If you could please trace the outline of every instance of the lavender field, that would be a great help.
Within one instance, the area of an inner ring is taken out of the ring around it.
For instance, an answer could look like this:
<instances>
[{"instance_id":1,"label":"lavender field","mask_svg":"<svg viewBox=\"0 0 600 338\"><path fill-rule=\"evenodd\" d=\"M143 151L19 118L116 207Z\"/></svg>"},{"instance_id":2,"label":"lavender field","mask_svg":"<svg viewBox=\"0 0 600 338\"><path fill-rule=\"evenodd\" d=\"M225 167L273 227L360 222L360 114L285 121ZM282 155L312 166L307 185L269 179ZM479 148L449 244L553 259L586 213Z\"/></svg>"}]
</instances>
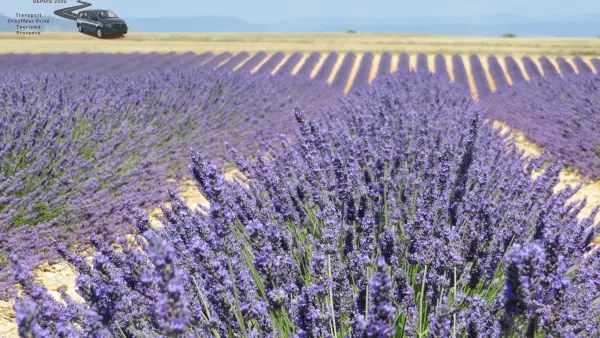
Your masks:
<instances>
[{"instance_id":1,"label":"lavender field","mask_svg":"<svg viewBox=\"0 0 600 338\"><path fill-rule=\"evenodd\" d=\"M0 298L10 311L0 311L0 335L28 337L595 337L600 334L600 253L596 248L600 225L596 219L600 206L593 198L600 168L600 58L530 57L355 52L341 53L206 52L177 54L0 54ZM65 263L75 272L68 288L49 289L36 275L39 264ZM519 144L492 127L493 122L505 123L542 149L538 155L524 156ZM181 188L181 183L191 181L206 203L191 206ZM561 181L567 171L583 181L569 186ZM158 226L147 211L161 207ZM587 202L578 200L592 187Z\"/></svg>"}]
</instances>

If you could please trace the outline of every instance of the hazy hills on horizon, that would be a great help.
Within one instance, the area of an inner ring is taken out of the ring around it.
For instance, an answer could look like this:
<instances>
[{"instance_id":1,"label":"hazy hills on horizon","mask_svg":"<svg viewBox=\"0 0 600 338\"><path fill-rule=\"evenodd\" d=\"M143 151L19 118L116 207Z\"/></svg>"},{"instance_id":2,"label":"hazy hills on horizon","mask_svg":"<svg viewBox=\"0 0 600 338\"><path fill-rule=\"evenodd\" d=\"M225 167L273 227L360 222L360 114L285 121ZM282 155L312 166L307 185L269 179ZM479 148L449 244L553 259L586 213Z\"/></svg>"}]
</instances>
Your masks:
<instances>
[{"instance_id":1,"label":"hazy hills on horizon","mask_svg":"<svg viewBox=\"0 0 600 338\"><path fill-rule=\"evenodd\" d=\"M360 19L338 18L310 18L258 23L252 23L238 18L210 16L194 17L132 18L125 18L132 32L285 32L343 32L351 29L360 32L447 35L476 36L499 36L506 33L511 33L524 37L600 37L600 13L566 17L553 16L533 17L506 15L494 15L474 17L401 18ZM42 25L42 31L76 31L75 22L52 16L44 19L50 18L50 24ZM15 25L8 23L8 17L0 15L0 32L15 32Z\"/></svg>"}]
</instances>

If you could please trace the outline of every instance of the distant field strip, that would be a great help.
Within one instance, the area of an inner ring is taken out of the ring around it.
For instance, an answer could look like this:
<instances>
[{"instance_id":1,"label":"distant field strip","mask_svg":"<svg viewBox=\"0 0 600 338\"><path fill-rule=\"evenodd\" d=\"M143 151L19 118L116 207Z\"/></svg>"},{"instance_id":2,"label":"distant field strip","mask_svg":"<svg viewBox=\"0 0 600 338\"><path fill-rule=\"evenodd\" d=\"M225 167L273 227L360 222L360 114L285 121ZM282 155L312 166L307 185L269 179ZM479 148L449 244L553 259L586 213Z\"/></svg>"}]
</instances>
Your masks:
<instances>
[{"instance_id":1,"label":"distant field strip","mask_svg":"<svg viewBox=\"0 0 600 338\"><path fill-rule=\"evenodd\" d=\"M0 53L51 53L62 52L77 53L84 52L111 53L156 52L175 52L182 53L190 51L200 53L209 51L218 54L224 52L235 54L242 51L254 53L262 50L269 53L283 52L290 54L296 52L328 52L335 51L342 53L352 51L358 54L369 52L377 53L388 52L396 54L403 52L410 54L426 53L429 57L437 54L454 55L484 54L528 56L535 55L560 56L600 56L600 39L594 38L517 38L513 39L489 37L474 37L360 33L356 34L334 33L144 33L130 32L125 38L101 40L94 37L78 33L59 33L45 32L38 36L20 36L13 33L0 33Z\"/></svg>"}]
</instances>

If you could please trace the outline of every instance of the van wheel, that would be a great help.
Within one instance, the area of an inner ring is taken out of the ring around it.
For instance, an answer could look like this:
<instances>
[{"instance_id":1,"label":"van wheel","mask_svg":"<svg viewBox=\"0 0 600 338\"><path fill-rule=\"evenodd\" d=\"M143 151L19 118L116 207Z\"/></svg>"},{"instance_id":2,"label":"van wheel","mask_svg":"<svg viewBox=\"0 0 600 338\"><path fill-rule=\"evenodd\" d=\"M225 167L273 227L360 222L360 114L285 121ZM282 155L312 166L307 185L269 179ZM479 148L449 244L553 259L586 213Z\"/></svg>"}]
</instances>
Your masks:
<instances>
[{"instance_id":1,"label":"van wheel","mask_svg":"<svg viewBox=\"0 0 600 338\"><path fill-rule=\"evenodd\" d=\"M77 27L79 32L82 33L83 32L83 28L82 25L78 24Z\"/></svg>"},{"instance_id":2,"label":"van wheel","mask_svg":"<svg viewBox=\"0 0 600 338\"><path fill-rule=\"evenodd\" d=\"M103 37L103 32L101 28L98 28L96 34L97 32L97 37L99 38L103 38L104 36Z\"/></svg>"}]
</instances>

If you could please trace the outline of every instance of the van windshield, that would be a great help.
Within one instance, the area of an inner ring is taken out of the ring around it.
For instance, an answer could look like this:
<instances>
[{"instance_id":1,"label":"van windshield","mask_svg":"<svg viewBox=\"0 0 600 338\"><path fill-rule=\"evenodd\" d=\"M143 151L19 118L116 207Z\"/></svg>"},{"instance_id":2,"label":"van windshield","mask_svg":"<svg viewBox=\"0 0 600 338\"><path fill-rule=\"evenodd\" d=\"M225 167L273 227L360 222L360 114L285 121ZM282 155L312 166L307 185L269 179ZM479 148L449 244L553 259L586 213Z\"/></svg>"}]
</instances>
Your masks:
<instances>
[{"instance_id":1,"label":"van windshield","mask_svg":"<svg viewBox=\"0 0 600 338\"><path fill-rule=\"evenodd\" d=\"M110 11L96 11L96 15L97 14L99 18L103 19L104 18L118 18L118 17L114 12Z\"/></svg>"}]
</instances>

